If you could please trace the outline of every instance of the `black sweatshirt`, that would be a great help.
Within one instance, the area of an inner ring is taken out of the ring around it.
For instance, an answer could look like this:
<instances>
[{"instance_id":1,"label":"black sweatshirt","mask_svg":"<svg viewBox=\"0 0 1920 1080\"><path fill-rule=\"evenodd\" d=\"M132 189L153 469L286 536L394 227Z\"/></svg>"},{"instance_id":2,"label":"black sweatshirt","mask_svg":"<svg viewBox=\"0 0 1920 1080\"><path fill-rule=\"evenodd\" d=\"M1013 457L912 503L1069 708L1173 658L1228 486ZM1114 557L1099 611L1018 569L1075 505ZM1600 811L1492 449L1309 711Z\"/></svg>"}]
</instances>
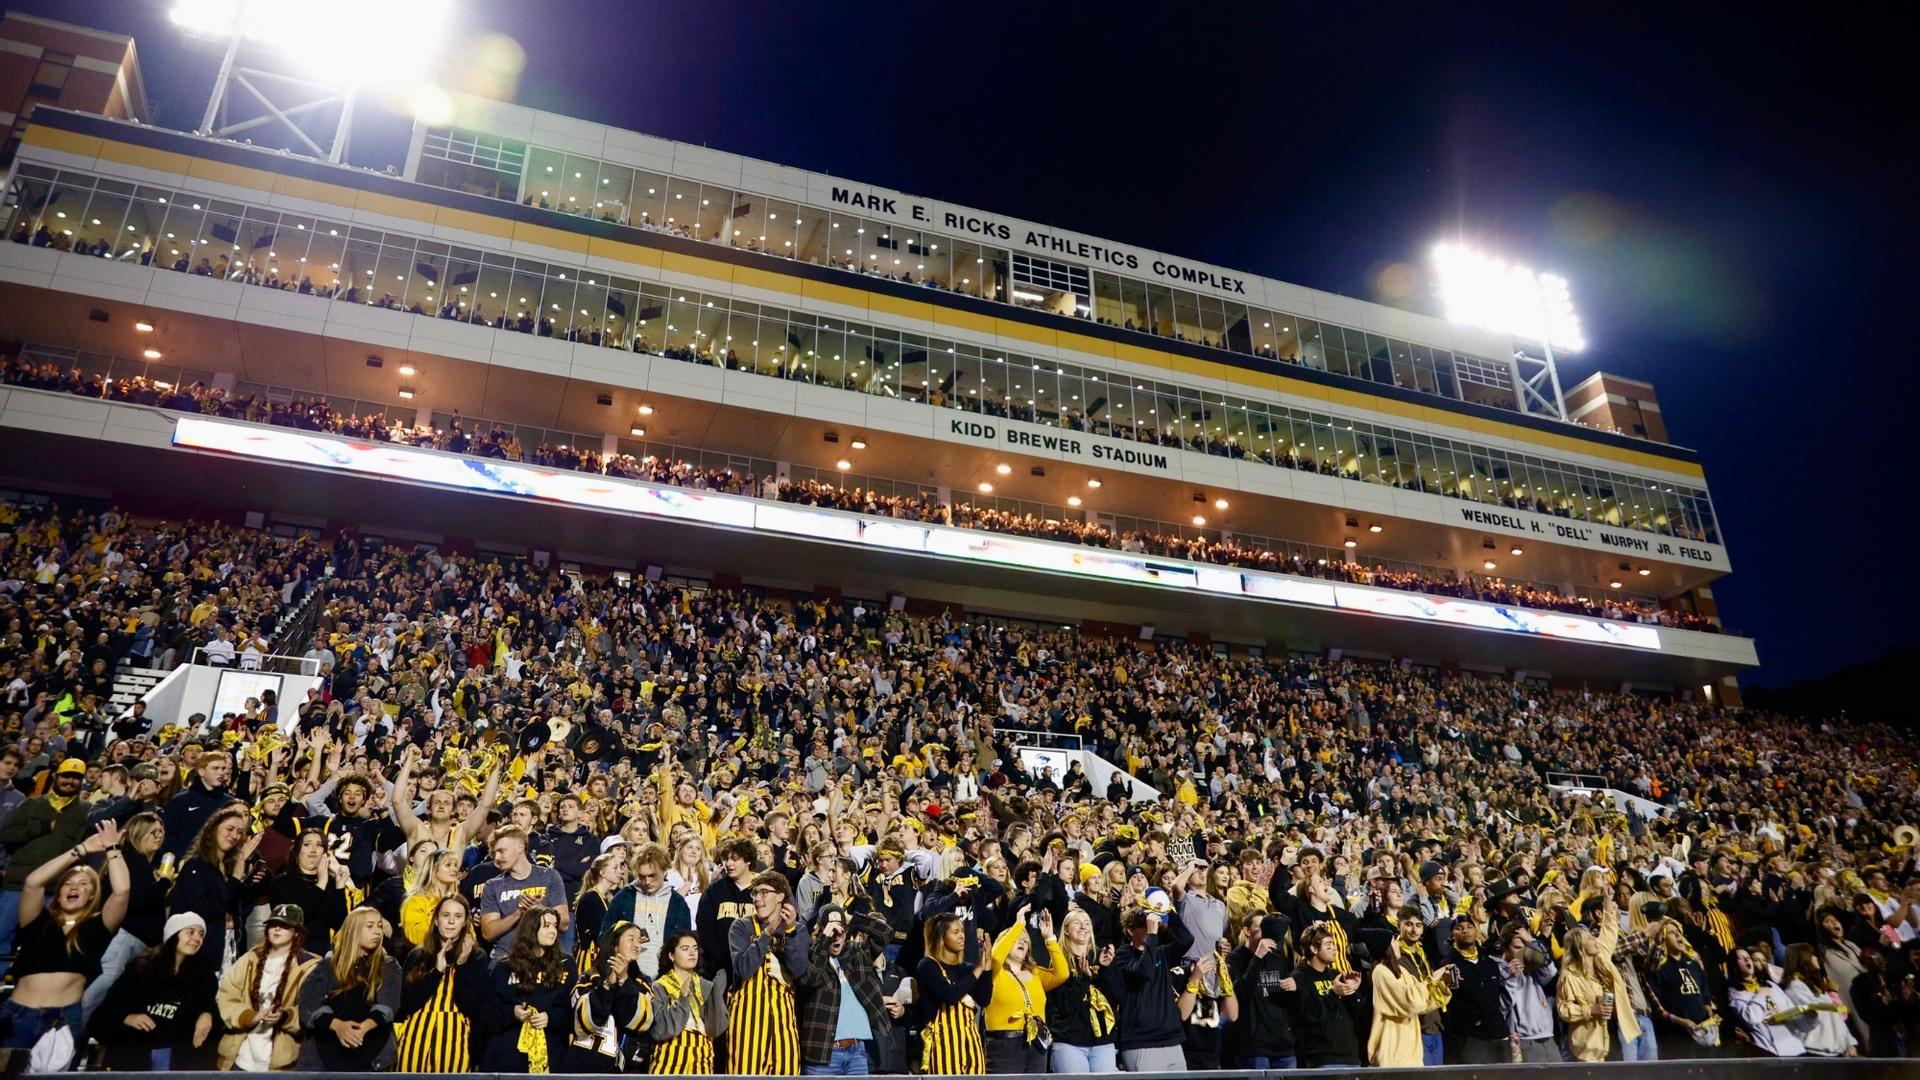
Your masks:
<instances>
[{"instance_id":1,"label":"black sweatshirt","mask_svg":"<svg viewBox=\"0 0 1920 1080\"><path fill-rule=\"evenodd\" d=\"M1323 972L1303 963L1292 974L1296 981L1299 1013L1296 1041L1298 1065L1303 1068L1315 1068L1330 1064L1359 1066L1364 1063L1355 1024L1365 1016L1366 1008L1359 992L1343 997L1334 992L1333 985L1340 973L1330 967Z\"/></svg>"},{"instance_id":2,"label":"black sweatshirt","mask_svg":"<svg viewBox=\"0 0 1920 1080\"><path fill-rule=\"evenodd\" d=\"M1127 994L1119 1012L1117 1049L1126 1050L1183 1046L1185 1035L1177 1004L1179 991L1173 984L1171 970L1193 942L1176 913L1169 915L1157 938L1149 938L1142 949L1127 943L1118 949L1114 966L1119 970Z\"/></svg>"}]
</instances>

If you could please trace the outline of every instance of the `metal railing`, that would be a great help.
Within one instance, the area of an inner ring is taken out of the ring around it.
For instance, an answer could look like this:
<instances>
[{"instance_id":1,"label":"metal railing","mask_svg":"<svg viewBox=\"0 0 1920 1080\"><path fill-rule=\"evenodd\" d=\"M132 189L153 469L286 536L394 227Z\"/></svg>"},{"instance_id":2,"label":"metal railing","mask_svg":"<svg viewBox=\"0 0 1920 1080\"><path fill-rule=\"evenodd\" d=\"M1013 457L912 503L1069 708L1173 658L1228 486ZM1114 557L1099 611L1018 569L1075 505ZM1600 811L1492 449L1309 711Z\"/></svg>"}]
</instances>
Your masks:
<instances>
[{"instance_id":1,"label":"metal railing","mask_svg":"<svg viewBox=\"0 0 1920 1080\"><path fill-rule=\"evenodd\" d=\"M214 663L203 646L195 646L189 657L188 663L239 670L261 671L272 673L317 676L319 672L319 661L302 656L272 653L249 655L236 651L231 662Z\"/></svg>"}]
</instances>

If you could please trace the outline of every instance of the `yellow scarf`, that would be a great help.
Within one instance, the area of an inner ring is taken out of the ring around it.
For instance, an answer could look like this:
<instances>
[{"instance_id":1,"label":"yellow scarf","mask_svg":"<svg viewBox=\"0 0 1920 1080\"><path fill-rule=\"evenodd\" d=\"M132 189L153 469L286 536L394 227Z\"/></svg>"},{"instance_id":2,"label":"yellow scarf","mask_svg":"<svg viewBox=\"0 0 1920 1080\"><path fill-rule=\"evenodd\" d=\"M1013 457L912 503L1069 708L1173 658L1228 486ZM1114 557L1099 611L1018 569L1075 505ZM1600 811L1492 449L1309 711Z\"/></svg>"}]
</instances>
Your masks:
<instances>
[{"instance_id":1,"label":"yellow scarf","mask_svg":"<svg viewBox=\"0 0 1920 1080\"><path fill-rule=\"evenodd\" d=\"M1099 970L1095 965L1089 965L1089 975L1087 981L1087 996L1090 1026L1095 1038L1103 1038L1114 1030L1116 1019L1113 1008L1095 982L1093 976Z\"/></svg>"},{"instance_id":2,"label":"yellow scarf","mask_svg":"<svg viewBox=\"0 0 1920 1080\"><path fill-rule=\"evenodd\" d=\"M527 1073L532 1074L545 1074L549 1072L548 1048L544 1032L533 1027L529 1021L523 1021L515 1047L526 1055L528 1063Z\"/></svg>"}]
</instances>

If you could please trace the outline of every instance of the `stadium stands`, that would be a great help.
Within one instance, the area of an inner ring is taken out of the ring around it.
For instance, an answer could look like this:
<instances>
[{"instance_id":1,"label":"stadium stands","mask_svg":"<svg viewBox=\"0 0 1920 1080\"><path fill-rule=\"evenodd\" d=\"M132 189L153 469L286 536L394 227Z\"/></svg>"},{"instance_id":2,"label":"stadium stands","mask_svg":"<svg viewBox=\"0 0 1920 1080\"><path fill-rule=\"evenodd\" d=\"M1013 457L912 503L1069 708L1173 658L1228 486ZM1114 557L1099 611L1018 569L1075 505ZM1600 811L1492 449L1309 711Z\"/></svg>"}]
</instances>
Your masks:
<instances>
[{"instance_id":1,"label":"stadium stands","mask_svg":"<svg viewBox=\"0 0 1920 1080\"><path fill-rule=\"evenodd\" d=\"M1401 665L1234 655L997 620L912 616L857 602L563 575L557 568L375 546L346 531L319 540L96 509L7 505L0 547L0 839L10 856L0 903L0 951L13 954L10 1047L30 1048L57 1019L92 1040L110 1067L205 1066L591 1071L645 1063L658 1070L775 1071L860 1056L878 1071L1087 1068L1118 1058L1141 1068L1548 1060L1650 1054L1902 1052L1916 1008L1908 944L1920 932L1914 747L1904 733L1836 718L1816 723L1665 696L1563 690ZM230 715L147 719L102 708L115 666L260 662L278 615L317 587L307 660L324 678L302 701L254 700ZM1100 786L1079 765L1055 775L1021 746L1071 741L1124 771ZM717 976L739 983L722 1036ZM1551 784L1562 773L1591 778L1580 792Z\"/></svg>"}]
</instances>

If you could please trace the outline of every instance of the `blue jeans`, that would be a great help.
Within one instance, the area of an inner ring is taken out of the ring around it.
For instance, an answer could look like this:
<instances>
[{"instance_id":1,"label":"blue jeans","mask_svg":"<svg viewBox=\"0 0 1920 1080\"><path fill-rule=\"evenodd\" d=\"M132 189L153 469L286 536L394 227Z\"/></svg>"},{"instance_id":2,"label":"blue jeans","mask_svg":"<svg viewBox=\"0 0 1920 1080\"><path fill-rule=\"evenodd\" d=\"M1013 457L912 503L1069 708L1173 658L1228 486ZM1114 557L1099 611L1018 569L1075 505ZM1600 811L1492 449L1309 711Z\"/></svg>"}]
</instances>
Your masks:
<instances>
[{"instance_id":1,"label":"blue jeans","mask_svg":"<svg viewBox=\"0 0 1920 1080\"><path fill-rule=\"evenodd\" d=\"M1257 1056L1241 1059L1239 1068L1255 1070L1289 1070L1297 1067L1297 1060L1295 1056Z\"/></svg>"},{"instance_id":2,"label":"blue jeans","mask_svg":"<svg viewBox=\"0 0 1920 1080\"><path fill-rule=\"evenodd\" d=\"M1445 1064L1444 1051L1444 1039L1443 1034L1438 1032L1430 1034L1422 1033L1422 1040L1423 1066L1436 1066Z\"/></svg>"},{"instance_id":3,"label":"blue jeans","mask_svg":"<svg viewBox=\"0 0 1920 1080\"><path fill-rule=\"evenodd\" d=\"M833 1048L830 1061L827 1065L809 1064L804 1065L803 1075L850 1076L870 1075L868 1055L865 1041L856 1041L853 1046L846 1048Z\"/></svg>"},{"instance_id":4,"label":"blue jeans","mask_svg":"<svg viewBox=\"0 0 1920 1080\"><path fill-rule=\"evenodd\" d=\"M87 986L82 999L82 1027L90 1023L93 1015L131 961L148 947L139 939L122 928L111 940L101 961L101 973Z\"/></svg>"},{"instance_id":5,"label":"blue jeans","mask_svg":"<svg viewBox=\"0 0 1920 1080\"><path fill-rule=\"evenodd\" d=\"M0 890L0 957L5 957L10 959L0 959L0 976L4 976L10 966L18 924L18 917L21 891L16 889Z\"/></svg>"},{"instance_id":6,"label":"blue jeans","mask_svg":"<svg viewBox=\"0 0 1920 1080\"><path fill-rule=\"evenodd\" d=\"M46 1031L51 1029L56 1021L62 1021L73 1030L77 1049L80 1036L80 1006L78 1002L62 1008L45 1009L25 1007L9 1002L0 1006L0 1027L8 1031L0 1046L13 1049L30 1049Z\"/></svg>"},{"instance_id":7,"label":"blue jeans","mask_svg":"<svg viewBox=\"0 0 1920 1080\"><path fill-rule=\"evenodd\" d=\"M1116 1047L1111 1043L1083 1047L1057 1042L1051 1047L1049 1067L1052 1074L1110 1074L1118 1071Z\"/></svg>"},{"instance_id":8,"label":"blue jeans","mask_svg":"<svg viewBox=\"0 0 1920 1080\"><path fill-rule=\"evenodd\" d=\"M1650 1017L1643 1014L1635 1014L1640 1030L1640 1037L1632 1043L1621 1041L1621 1060L1626 1062L1647 1061L1659 1061L1656 1035Z\"/></svg>"}]
</instances>

